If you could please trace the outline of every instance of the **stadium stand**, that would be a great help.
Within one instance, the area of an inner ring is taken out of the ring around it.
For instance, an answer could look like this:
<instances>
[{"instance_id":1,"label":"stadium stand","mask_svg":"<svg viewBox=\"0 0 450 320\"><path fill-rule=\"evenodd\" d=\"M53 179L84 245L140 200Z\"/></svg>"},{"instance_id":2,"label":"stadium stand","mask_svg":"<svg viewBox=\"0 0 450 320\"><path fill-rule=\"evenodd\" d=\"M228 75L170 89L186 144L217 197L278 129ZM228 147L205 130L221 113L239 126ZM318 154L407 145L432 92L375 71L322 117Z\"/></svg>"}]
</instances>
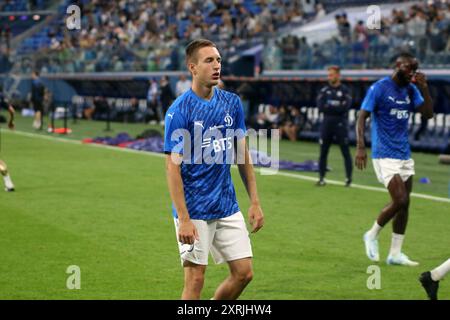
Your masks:
<instances>
[{"instance_id":1,"label":"stadium stand","mask_svg":"<svg viewBox=\"0 0 450 320\"><path fill-rule=\"evenodd\" d=\"M345 68L384 68L388 67L394 56L400 52L407 51L414 53L422 62L423 66L435 68L444 67L450 65L449 56L450 13L448 4L442 2L412 3L392 3L386 6L391 9L382 15L381 28L372 30L367 27L363 18L367 17L365 10L348 8L344 11L338 8L337 3L353 3L349 1L329 1L336 4L332 7L337 9L319 21L313 21L301 29L306 30L315 30L308 33L309 37L302 36L302 32L292 32L280 38L275 41L276 49L268 48L267 58L275 52L277 58L271 58L271 65L275 64L282 69L319 69L328 64L338 64ZM365 1L352 1L360 6L364 5Z\"/></svg>"},{"instance_id":2,"label":"stadium stand","mask_svg":"<svg viewBox=\"0 0 450 320\"><path fill-rule=\"evenodd\" d=\"M19 55L32 54L36 66L46 72L144 71L171 70L182 70L183 53L180 49L191 39L201 37L212 39L222 48L225 61L236 58L236 54L263 43L267 44L264 62L265 68L296 69L320 69L326 64L339 64L345 68L385 68L396 53L407 50L414 52L426 66L441 67L450 64L448 58L449 6L440 2L388 4L394 9L382 18L380 30L371 30L360 20L361 16L353 14L349 5L366 5L366 1L323 1L319 4L312 0L314 11L310 13L302 6L302 2L245 0L240 2L214 1L184 1L166 2L163 6L154 1L77 1L83 12L82 23L84 28L80 31L65 28L65 10L71 1L63 1L53 19L44 29L22 42L17 51ZM327 13L329 27L335 31L335 36L323 42L314 34L307 37L297 36L291 31L296 27L313 25ZM390 3L387 1L371 1L370 4ZM110 48L104 52L97 50L99 46Z\"/></svg>"},{"instance_id":3,"label":"stadium stand","mask_svg":"<svg viewBox=\"0 0 450 320\"><path fill-rule=\"evenodd\" d=\"M400 1L304 0L298 1L276 0L207 1L189 0L169 1L43 0L39 1L2 1L0 20L0 73L8 73L4 86L24 97L28 87L27 79L21 80L21 75L28 77L32 70L39 70L53 94L56 107L69 108L71 116L99 120L111 119L117 121L139 122L149 120L146 99L148 79L169 75L173 88L177 78L184 68L184 46L193 38L204 37L217 42L223 56L222 75L228 89L242 94L245 85L247 123L252 126L260 108L264 110L269 105L273 106L273 118L284 117L295 109L296 122L301 123L297 139L317 140L321 119L314 101L318 89L325 81L324 67L331 64L340 65L342 69L369 72L368 76L360 76L355 72L343 79L352 89L354 100L349 116L351 131L350 141L355 142L354 127L356 112L369 85L378 78L376 69L390 70L393 58L400 52L409 51L416 55L426 70L443 70L439 75L428 77L435 104L436 117L425 125L417 115L411 115L411 146L416 150L439 152L448 148L450 120L450 92L449 88L450 72L450 4L440 1ZM381 30L370 30L361 19L367 5L382 5ZM81 30L68 30L66 26L66 9L71 3L81 7ZM94 112L98 100L105 100L109 111ZM37 10L51 10L36 20L31 19ZM284 123L276 120L271 127L278 127ZM298 77L299 70L307 72Z\"/></svg>"}]
</instances>

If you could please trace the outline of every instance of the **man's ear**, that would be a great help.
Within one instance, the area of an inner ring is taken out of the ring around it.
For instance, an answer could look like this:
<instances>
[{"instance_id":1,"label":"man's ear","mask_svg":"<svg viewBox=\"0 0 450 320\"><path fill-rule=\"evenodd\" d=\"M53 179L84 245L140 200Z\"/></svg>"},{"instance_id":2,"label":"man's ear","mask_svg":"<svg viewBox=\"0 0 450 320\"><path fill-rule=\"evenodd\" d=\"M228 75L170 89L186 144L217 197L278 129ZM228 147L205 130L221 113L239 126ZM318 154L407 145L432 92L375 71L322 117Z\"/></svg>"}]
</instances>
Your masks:
<instances>
[{"instance_id":1,"label":"man's ear","mask_svg":"<svg viewBox=\"0 0 450 320\"><path fill-rule=\"evenodd\" d=\"M195 64L193 62L189 62L188 65L188 70L192 73L190 74L195 75L196 73L195 68Z\"/></svg>"}]
</instances>

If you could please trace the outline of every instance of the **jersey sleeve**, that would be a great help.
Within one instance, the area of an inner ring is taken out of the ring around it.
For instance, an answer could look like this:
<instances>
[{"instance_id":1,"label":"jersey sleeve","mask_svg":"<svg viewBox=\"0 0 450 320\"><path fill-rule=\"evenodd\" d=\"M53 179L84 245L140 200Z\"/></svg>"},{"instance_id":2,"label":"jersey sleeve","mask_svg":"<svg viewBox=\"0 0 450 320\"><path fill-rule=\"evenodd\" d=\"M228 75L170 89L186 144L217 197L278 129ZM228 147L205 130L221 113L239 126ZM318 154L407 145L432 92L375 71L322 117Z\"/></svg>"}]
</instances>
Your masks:
<instances>
[{"instance_id":1,"label":"jersey sleeve","mask_svg":"<svg viewBox=\"0 0 450 320\"><path fill-rule=\"evenodd\" d=\"M247 131L245 123L245 118L244 111L241 99L238 96L237 101L237 109L234 129L236 130L237 136L240 139L244 138Z\"/></svg>"},{"instance_id":2,"label":"jersey sleeve","mask_svg":"<svg viewBox=\"0 0 450 320\"><path fill-rule=\"evenodd\" d=\"M179 109L175 108L171 108L166 112L165 121L164 146L164 153L176 153L183 154L183 139L188 129L187 122L185 116L181 113Z\"/></svg>"},{"instance_id":3,"label":"jersey sleeve","mask_svg":"<svg viewBox=\"0 0 450 320\"><path fill-rule=\"evenodd\" d=\"M425 101L421 93L418 89L414 84L411 84L412 90L412 95L413 109L416 109L421 106L424 102Z\"/></svg>"},{"instance_id":4,"label":"jersey sleeve","mask_svg":"<svg viewBox=\"0 0 450 320\"><path fill-rule=\"evenodd\" d=\"M379 90L379 86L375 84L373 84L369 89L367 92L362 104L361 109L369 112L373 112L375 108L377 101L378 92Z\"/></svg>"},{"instance_id":5,"label":"jersey sleeve","mask_svg":"<svg viewBox=\"0 0 450 320\"><path fill-rule=\"evenodd\" d=\"M344 104L346 109L349 110L351 108L353 99L349 88L345 86L343 90L344 92Z\"/></svg>"}]
</instances>

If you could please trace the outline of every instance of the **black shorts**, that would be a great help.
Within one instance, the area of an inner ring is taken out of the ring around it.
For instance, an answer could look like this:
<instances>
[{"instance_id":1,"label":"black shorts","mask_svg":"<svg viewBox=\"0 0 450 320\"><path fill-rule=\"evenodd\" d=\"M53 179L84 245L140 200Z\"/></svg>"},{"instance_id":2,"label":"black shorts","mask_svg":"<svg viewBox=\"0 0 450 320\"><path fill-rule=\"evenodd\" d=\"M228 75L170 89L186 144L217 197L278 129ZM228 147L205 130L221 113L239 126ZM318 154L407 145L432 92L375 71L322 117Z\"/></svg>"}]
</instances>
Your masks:
<instances>
[{"instance_id":1,"label":"black shorts","mask_svg":"<svg viewBox=\"0 0 450 320\"><path fill-rule=\"evenodd\" d=\"M33 104L33 108L35 112L41 111L39 112L43 113L43 103L40 101L34 101Z\"/></svg>"}]
</instances>

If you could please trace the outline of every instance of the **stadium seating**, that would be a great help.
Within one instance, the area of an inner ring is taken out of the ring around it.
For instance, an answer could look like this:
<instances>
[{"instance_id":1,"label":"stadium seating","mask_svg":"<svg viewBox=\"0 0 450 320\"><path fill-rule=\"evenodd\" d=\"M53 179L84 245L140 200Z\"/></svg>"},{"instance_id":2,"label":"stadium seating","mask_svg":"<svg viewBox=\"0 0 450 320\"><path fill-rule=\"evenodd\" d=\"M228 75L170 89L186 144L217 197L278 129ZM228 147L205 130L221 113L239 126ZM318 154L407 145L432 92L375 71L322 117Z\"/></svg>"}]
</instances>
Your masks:
<instances>
[{"instance_id":1,"label":"stadium seating","mask_svg":"<svg viewBox=\"0 0 450 320\"><path fill-rule=\"evenodd\" d=\"M160 7L144 1L131 1L122 3L118 0L92 3L86 0L76 2L85 9L82 19L83 28L79 31L68 31L65 25L66 9L71 0L40 1L44 10L55 3L58 7L47 21L40 20L44 27L19 43L10 56L15 65L12 72L29 74L32 68L45 73L99 72L122 71L154 71L181 70L183 63L183 48L192 37L205 34L212 40L217 42L223 56L222 75L247 73L253 75L257 61L261 61L262 75L271 69L321 69L330 64L339 64L343 69L378 68L388 68L397 49L392 43L399 40L389 32L384 39L382 33L399 25L405 28L404 40L396 44L419 55L424 54L420 68L442 69L450 67L449 44L444 48L428 42L424 52L418 49L421 39L409 33L409 22L421 11L431 20L430 31L434 28L444 35L449 25L447 7L436 7L436 14L445 16L441 20L435 18L430 4L401 2L396 13L389 11L381 31L364 30L365 41L356 41L355 21L349 18L349 41L342 41L342 35L323 41L318 37L298 38L290 31L298 24L306 26L326 20L329 27L339 31L340 24L335 21L335 16L356 10L353 6L385 3L394 6L390 1L376 1L326 0L320 2L325 8L328 15L316 20L314 15L308 17L290 15L299 8L290 1L271 2L267 3L255 0L245 0L234 3L223 1L186 3L184 7L175 6L168 8ZM124 122L131 109L130 91L137 98L139 107L134 120L139 121L145 118L146 106L146 79L131 80L120 86L113 81L104 81L96 85L94 79L66 81L78 95L69 103L65 101L57 102L71 107L70 113L80 117L92 97L96 95L106 96L111 109L110 118ZM314 141L318 140L321 121L314 100L320 83L307 81L302 83L288 82L281 92L275 93L277 85L272 82L260 82L252 103L270 103L277 106L292 105L300 109L306 117L306 125L299 133L299 138ZM416 140L416 134L420 128L420 117L412 114L410 126L411 143L414 150L438 152L446 148L448 144L450 122L448 118L450 112L447 97L439 84L435 104L436 118L428 123L428 127L420 138ZM353 109L349 112L350 141L355 142L354 126L356 118L356 111L366 91L367 79L355 84ZM7 6L2 7L3 11L31 10L27 1L8 1ZM17 19L12 23L14 36L29 28L24 21ZM240 25L241 29L227 29L221 30L231 16L233 26ZM262 21L274 28L269 33L264 24L252 31L251 24L258 25ZM228 89L234 91L243 82L227 83ZM153 17L157 28L148 34L141 30L151 30ZM396 21L402 10L406 20L400 22ZM102 21L103 12L108 12L109 21ZM0 51L2 65L9 65ZM101 113L97 118L104 121L107 116Z\"/></svg>"}]
</instances>

